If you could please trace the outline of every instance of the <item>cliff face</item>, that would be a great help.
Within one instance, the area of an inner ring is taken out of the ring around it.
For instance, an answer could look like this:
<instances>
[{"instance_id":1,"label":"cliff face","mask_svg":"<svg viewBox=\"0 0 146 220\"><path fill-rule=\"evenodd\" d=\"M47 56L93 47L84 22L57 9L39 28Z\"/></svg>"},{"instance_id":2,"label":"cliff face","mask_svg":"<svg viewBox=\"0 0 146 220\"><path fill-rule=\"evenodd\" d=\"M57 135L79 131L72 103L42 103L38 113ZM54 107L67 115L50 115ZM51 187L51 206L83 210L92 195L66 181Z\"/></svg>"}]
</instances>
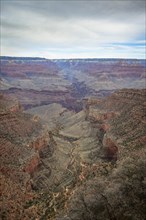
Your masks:
<instances>
[{"instance_id":1,"label":"cliff face","mask_svg":"<svg viewBox=\"0 0 146 220\"><path fill-rule=\"evenodd\" d=\"M107 127L103 140L103 145L108 145L107 142L114 142L118 145L121 152L121 158L122 156L123 149L125 149L127 145L129 146L131 151L139 146L143 147L145 143L144 144L145 136L145 115L146 105L145 101L146 97L146 90L121 90L105 100L101 100L100 104L90 106L89 117L96 121L101 123L103 128Z\"/></svg>"},{"instance_id":2,"label":"cliff face","mask_svg":"<svg viewBox=\"0 0 146 220\"><path fill-rule=\"evenodd\" d=\"M45 59L17 58L18 59L12 58L1 58L0 83L0 89L3 94L8 94L12 98L17 98L21 103L21 104L25 109L37 106L54 103L54 102L63 103L67 104L72 101L75 101L70 92L72 90L70 82L64 78L63 74L58 66L53 61Z\"/></svg>"},{"instance_id":3,"label":"cliff face","mask_svg":"<svg viewBox=\"0 0 146 220\"><path fill-rule=\"evenodd\" d=\"M31 189L31 176L38 167L40 163L39 151L48 144L49 138L45 130L42 126L39 121L35 121L31 115L23 113L19 104L16 100L13 100L8 97L1 95L0 98L0 151L1 157L0 164L1 174L0 174L2 190L2 198L1 203L2 211L1 215L3 219L15 219L22 214L25 203L35 197L35 193Z\"/></svg>"},{"instance_id":4,"label":"cliff face","mask_svg":"<svg viewBox=\"0 0 146 220\"><path fill-rule=\"evenodd\" d=\"M48 133L47 132L42 126L40 122L35 120L34 119L31 115L27 114L24 113L19 110L15 111L16 112L13 111L11 105L10 108L0 114L0 119L1 123L0 127L1 139L1 150L4 151L1 158L4 164L11 164L10 162L10 158L13 154L13 157L11 159L18 169L20 165L23 170L24 170L29 173L32 173L40 163L39 152L41 149L48 145L49 139ZM11 155L9 155L9 150L11 153ZM15 104L14 102L14 106L15 108Z\"/></svg>"},{"instance_id":5,"label":"cliff face","mask_svg":"<svg viewBox=\"0 0 146 220\"><path fill-rule=\"evenodd\" d=\"M145 150L146 146L146 114L145 116L146 108L146 90L122 90L105 99L101 100L86 100L86 120L90 121L92 125L96 125L97 137L98 140L97 147L100 146L100 150L98 152L98 158L90 163L83 161L81 163L81 172L79 178L81 182L81 185L75 187L73 192L70 196L65 211L68 217L56 218L57 219L90 219L94 220L99 219L141 219L145 218L145 204L144 200L145 194L145 180L146 176L145 167L146 154ZM84 151L85 149L85 142L84 144Z\"/></svg>"}]
</instances>

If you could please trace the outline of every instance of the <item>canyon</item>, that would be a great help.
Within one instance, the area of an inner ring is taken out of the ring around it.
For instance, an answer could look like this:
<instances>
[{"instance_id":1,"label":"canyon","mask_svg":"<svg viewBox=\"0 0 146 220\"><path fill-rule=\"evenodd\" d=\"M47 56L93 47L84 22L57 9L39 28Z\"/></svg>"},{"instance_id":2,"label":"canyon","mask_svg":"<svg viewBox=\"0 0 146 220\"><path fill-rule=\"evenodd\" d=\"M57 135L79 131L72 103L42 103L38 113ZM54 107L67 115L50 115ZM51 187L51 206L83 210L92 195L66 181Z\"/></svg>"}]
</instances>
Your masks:
<instances>
[{"instance_id":1,"label":"canyon","mask_svg":"<svg viewBox=\"0 0 146 220\"><path fill-rule=\"evenodd\" d=\"M0 118L1 184L1 219L16 219L85 220L145 220L146 200L146 92L145 60L99 59L50 60L42 58L27 58L1 57L0 88Z\"/></svg>"},{"instance_id":2,"label":"canyon","mask_svg":"<svg viewBox=\"0 0 146 220\"><path fill-rule=\"evenodd\" d=\"M25 110L26 109L38 106L54 103L58 103L70 109L77 111L82 109L80 100L87 97L105 97L118 89L127 88L133 88L138 89L145 88L145 60L123 59L85 59L51 60L43 58L30 58L8 57L1 57L0 86L1 93L7 94L13 98L17 98L21 103Z\"/></svg>"}]
</instances>

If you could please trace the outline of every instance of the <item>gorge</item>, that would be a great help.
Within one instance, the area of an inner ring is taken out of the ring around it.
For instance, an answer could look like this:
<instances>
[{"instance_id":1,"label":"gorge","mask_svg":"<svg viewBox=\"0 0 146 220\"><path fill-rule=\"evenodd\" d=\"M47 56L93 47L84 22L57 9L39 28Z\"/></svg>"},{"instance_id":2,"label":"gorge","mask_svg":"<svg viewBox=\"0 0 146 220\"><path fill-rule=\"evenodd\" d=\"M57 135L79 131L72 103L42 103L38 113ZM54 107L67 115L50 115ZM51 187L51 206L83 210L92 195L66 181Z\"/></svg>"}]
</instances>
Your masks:
<instances>
[{"instance_id":1,"label":"gorge","mask_svg":"<svg viewBox=\"0 0 146 220\"><path fill-rule=\"evenodd\" d=\"M77 220L145 220L146 200L146 91L145 60L115 59L87 59L51 60L43 58L35 58L1 57L0 88L0 125L1 177L1 219L24 219Z\"/></svg>"}]
</instances>

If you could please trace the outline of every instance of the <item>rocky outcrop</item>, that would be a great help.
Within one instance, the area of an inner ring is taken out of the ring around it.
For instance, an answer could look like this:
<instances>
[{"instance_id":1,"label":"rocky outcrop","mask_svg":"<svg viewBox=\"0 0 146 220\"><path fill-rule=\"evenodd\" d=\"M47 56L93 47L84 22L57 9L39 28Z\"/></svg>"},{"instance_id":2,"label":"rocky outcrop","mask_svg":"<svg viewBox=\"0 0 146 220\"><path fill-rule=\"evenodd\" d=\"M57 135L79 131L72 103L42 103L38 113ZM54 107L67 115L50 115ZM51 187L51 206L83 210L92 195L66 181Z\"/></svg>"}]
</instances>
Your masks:
<instances>
[{"instance_id":1,"label":"rocky outcrop","mask_svg":"<svg viewBox=\"0 0 146 220\"><path fill-rule=\"evenodd\" d=\"M106 159L110 161L114 161L113 162L117 161L118 157L118 144L116 143L117 142L108 137L107 139L106 135L104 135L103 142L102 141L104 153L105 160Z\"/></svg>"},{"instance_id":2,"label":"rocky outcrop","mask_svg":"<svg viewBox=\"0 0 146 220\"><path fill-rule=\"evenodd\" d=\"M2 219L20 219L20 216L25 219L24 207L26 202L36 197L36 193L32 192L32 188L31 177L38 168L41 162L39 152L42 148L48 145L49 137L45 130L39 121L34 120L33 116L23 113L20 106L18 102L2 95L0 97L0 153L1 157L0 164L0 175L2 187L2 194L1 213Z\"/></svg>"},{"instance_id":3,"label":"rocky outcrop","mask_svg":"<svg viewBox=\"0 0 146 220\"><path fill-rule=\"evenodd\" d=\"M0 115L7 114L11 112L17 112L21 110L21 106L17 99L16 98L12 99L10 97L0 94L0 107L1 105L0 111Z\"/></svg>"},{"instance_id":4,"label":"rocky outcrop","mask_svg":"<svg viewBox=\"0 0 146 220\"><path fill-rule=\"evenodd\" d=\"M25 162L26 165L24 165L23 171L28 173L32 175L38 167L38 166L40 163L40 159L39 154L35 154L34 156L33 154L33 157L28 159L30 160Z\"/></svg>"}]
</instances>

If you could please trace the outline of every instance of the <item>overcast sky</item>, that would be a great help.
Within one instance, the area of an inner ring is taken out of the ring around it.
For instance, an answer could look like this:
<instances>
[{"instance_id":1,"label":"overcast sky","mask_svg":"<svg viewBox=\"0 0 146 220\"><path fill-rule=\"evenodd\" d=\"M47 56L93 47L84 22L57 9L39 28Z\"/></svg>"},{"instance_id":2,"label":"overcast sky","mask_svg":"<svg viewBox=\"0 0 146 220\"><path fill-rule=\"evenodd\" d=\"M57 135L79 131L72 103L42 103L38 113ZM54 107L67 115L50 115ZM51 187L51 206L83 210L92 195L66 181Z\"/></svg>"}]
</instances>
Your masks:
<instances>
[{"instance_id":1,"label":"overcast sky","mask_svg":"<svg viewBox=\"0 0 146 220\"><path fill-rule=\"evenodd\" d=\"M1 0L1 55L18 56L36 56L50 58L145 58L145 33L146 29L145 25L145 0L107 0L98 1L88 0L84 1L76 0L60 0L56 1L46 0Z\"/></svg>"}]
</instances>

